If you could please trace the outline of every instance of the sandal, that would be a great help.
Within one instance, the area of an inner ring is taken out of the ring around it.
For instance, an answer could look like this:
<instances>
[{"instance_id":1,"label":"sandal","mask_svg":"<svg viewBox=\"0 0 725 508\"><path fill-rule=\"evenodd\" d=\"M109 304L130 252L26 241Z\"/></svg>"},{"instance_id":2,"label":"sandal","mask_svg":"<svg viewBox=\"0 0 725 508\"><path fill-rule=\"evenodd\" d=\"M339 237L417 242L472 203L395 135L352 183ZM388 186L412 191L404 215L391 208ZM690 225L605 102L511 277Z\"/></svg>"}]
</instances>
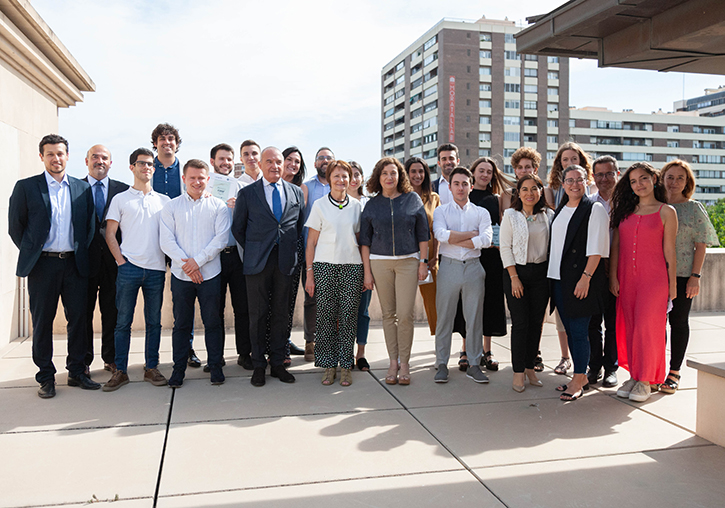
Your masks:
<instances>
[{"instance_id":1,"label":"sandal","mask_svg":"<svg viewBox=\"0 0 725 508\"><path fill-rule=\"evenodd\" d=\"M489 352L484 352L481 361L481 366L485 366L486 369L490 371L498 371L499 367L499 363L493 356L492 351L487 351Z\"/></svg>"},{"instance_id":2,"label":"sandal","mask_svg":"<svg viewBox=\"0 0 725 508\"><path fill-rule=\"evenodd\" d=\"M363 371L367 371L371 368L367 360L363 357L360 357L356 362L356 364L359 370Z\"/></svg>"},{"instance_id":3,"label":"sandal","mask_svg":"<svg viewBox=\"0 0 725 508\"><path fill-rule=\"evenodd\" d=\"M342 368L341 370L341 374L340 385L343 386L349 386L352 384L352 380L351 369Z\"/></svg>"},{"instance_id":4,"label":"sandal","mask_svg":"<svg viewBox=\"0 0 725 508\"><path fill-rule=\"evenodd\" d=\"M332 384L333 383L336 376L336 368L326 368L323 376L322 383L322 384L327 386Z\"/></svg>"},{"instance_id":5,"label":"sandal","mask_svg":"<svg viewBox=\"0 0 725 508\"><path fill-rule=\"evenodd\" d=\"M538 351L534 361L534 371L537 372L542 372L544 369L543 359L541 356L540 351Z\"/></svg>"},{"instance_id":6,"label":"sandal","mask_svg":"<svg viewBox=\"0 0 725 508\"><path fill-rule=\"evenodd\" d=\"M676 392L679 386L679 382L682 377L678 374L669 373L665 381L661 384L659 388L662 393L672 394Z\"/></svg>"},{"instance_id":7,"label":"sandal","mask_svg":"<svg viewBox=\"0 0 725 508\"><path fill-rule=\"evenodd\" d=\"M291 366L291 359L289 354L286 354L284 359L283 362L284 367L287 368Z\"/></svg>"},{"instance_id":8,"label":"sandal","mask_svg":"<svg viewBox=\"0 0 725 508\"><path fill-rule=\"evenodd\" d=\"M583 390L579 390L576 394L572 394L565 392L560 395L560 400L563 401L573 401L577 400L583 396Z\"/></svg>"},{"instance_id":9,"label":"sandal","mask_svg":"<svg viewBox=\"0 0 725 508\"><path fill-rule=\"evenodd\" d=\"M554 370L555 373L561 375L566 375L568 370L572 367L571 362L569 358L563 357L562 357L559 363L555 369Z\"/></svg>"},{"instance_id":10,"label":"sandal","mask_svg":"<svg viewBox=\"0 0 725 508\"><path fill-rule=\"evenodd\" d=\"M559 386L555 388L557 391L563 392L567 391L568 385L564 384ZM581 391L586 391L590 389L590 384L587 382L586 384L582 386Z\"/></svg>"},{"instance_id":11,"label":"sandal","mask_svg":"<svg viewBox=\"0 0 725 508\"><path fill-rule=\"evenodd\" d=\"M460 358L458 362L459 370L464 372L467 371L467 370L470 365L465 351L461 351L460 354Z\"/></svg>"},{"instance_id":12,"label":"sandal","mask_svg":"<svg viewBox=\"0 0 725 508\"><path fill-rule=\"evenodd\" d=\"M389 385L394 385L398 383L398 378L397 374L392 374L394 375L388 375L385 379L385 383Z\"/></svg>"}]
</instances>

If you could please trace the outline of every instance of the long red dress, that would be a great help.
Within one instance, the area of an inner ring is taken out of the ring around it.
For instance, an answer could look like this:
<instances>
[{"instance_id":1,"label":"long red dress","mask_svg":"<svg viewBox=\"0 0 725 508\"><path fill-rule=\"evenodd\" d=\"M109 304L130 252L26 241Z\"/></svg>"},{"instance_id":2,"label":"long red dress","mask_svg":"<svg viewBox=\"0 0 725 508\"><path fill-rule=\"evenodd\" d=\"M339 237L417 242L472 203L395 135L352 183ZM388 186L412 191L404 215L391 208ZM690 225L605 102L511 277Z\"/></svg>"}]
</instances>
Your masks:
<instances>
[{"instance_id":1,"label":"long red dress","mask_svg":"<svg viewBox=\"0 0 725 508\"><path fill-rule=\"evenodd\" d=\"M620 287L617 302L616 331L619 366L629 371L632 378L638 381L653 383L663 383L666 373L665 351L666 321L669 292L668 274L663 249L664 228L659 212L645 215L631 215L619 224L619 253L617 275Z\"/></svg>"}]
</instances>

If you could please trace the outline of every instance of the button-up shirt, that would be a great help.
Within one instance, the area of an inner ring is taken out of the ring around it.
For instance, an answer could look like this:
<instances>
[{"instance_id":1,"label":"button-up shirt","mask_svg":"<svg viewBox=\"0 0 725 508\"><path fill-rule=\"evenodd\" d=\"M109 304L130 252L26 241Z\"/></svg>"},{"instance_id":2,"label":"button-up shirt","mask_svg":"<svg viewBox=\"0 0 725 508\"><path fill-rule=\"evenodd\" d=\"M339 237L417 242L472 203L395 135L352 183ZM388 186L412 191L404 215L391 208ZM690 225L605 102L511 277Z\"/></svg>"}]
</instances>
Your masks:
<instances>
[{"instance_id":1,"label":"button-up shirt","mask_svg":"<svg viewBox=\"0 0 725 508\"><path fill-rule=\"evenodd\" d=\"M226 203L215 197L202 197L195 200L186 192L165 205L161 213L160 238L161 249L172 259L171 273L179 280L192 281L182 268L185 263L182 259L193 258L200 269L201 275L205 281L217 276L221 271L220 252L226 247L230 226L230 220Z\"/></svg>"},{"instance_id":2,"label":"button-up shirt","mask_svg":"<svg viewBox=\"0 0 725 508\"><path fill-rule=\"evenodd\" d=\"M253 183L263 177L262 171L260 170L256 179L252 178L250 175L245 172L243 172L237 180L242 186L242 187L250 184Z\"/></svg>"},{"instance_id":3,"label":"button-up shirt","mask_svg":"<svg viewBox=\"0 0 725 508\"><path fill-rule=\"evenodd\" d=\"M73 243L73 233L70 188L67 174L64 174L63 179L59 182L45 170L44 174L48 186L49 196L51 207L51 225L49 233L43 247L43 251L50 252L67 252L74 251Z\"/></svg>"},{"instance_id":4,"label":"button-up shirt","mask_svg":"<svg viewBox=\"0 0 725 508\"><path fill-rule=\"evenodd\" d=\"M167 168L159 161L158 157L154 157L154 163L155 171L153 177L153 190L159 193L166 195L170 198L173 199L181 195L182 191L182 184L179 157L175 157L174 163Z\"/></svg>"},{"instance_id":5,"label":"button-up shirt","mask_svg":"<svg viewBox=\"0 0 725 508\"><path fill-rule=\"evenodd\" d=\"M454 200L449 203L438 207L434 211L433 226L435 237L440 243L440 255L460 261L479 258L481 249L490 247L492 239L492 228L490 214L486 209L477 206L469 201L461 208ZM452 231L463 232L476 231L477 235L471 238L474 248L469 248L450 244L449 239Z\"/></svg>"},{"instance_id":6,"label":"button-up shirt","mask_svg":"<svg viewBox=\"0 0 725 508\"><path fill-rule=\"evenodd\" d=\"M90 184L92 191L95 204L95 190L94 185L100 181L102 189L105 203L108 203L109 183L109 177L107 176L101 180L97 180L90 175L87 176L89 186Z\"/></svg>"},{"instance_id":7,"label":"button-up shirt","mask_svg":"<svg viewBox=\"0 0 725 508\"><path fill-rule=\"evenodd\" d=\"M441 177L439 183L439 188L438 192L441 204L441 205L449 203L453 201L453 197L450 189L449 182L445 178Z\"/></svg>"},{"instance_id":8,"label":"button-up shirt","mask_svg":"<svg viewBox=\"0 0 725 508\"><path fill-rule=\"evenodd\" d=\"M271 182L267 181L266 178L262 178L263 182L265 195L266 200L273 214L274 214L273 201L273 191L274 187ZM285 207L286 201L286 197L284 188L282 182L281 178L276 184L280 195L281 207L283 212Z\"/></svg>"}]
</instances>

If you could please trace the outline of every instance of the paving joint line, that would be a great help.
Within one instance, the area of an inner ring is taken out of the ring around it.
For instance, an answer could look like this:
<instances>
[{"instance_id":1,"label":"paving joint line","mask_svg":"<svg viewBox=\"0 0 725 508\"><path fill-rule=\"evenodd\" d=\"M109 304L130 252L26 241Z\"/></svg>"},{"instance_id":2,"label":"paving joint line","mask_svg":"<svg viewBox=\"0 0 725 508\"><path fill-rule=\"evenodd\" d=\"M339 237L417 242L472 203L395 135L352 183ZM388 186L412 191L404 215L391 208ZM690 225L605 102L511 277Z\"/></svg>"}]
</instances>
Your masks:
<instances>
[{"instance_id":1,"label":"paving joint line","mask_svg":"<svg viewBox=\"0 0 725 508\"><path fill-rule=\"evenodd\" d=\"M165 432L157 479L153 499L153 508L157 507L160 486L163 470L164 461L166 452L170 427L175 396L176 388L173 388L170 401L168 414Z\"/></svg>"}]
</instances>

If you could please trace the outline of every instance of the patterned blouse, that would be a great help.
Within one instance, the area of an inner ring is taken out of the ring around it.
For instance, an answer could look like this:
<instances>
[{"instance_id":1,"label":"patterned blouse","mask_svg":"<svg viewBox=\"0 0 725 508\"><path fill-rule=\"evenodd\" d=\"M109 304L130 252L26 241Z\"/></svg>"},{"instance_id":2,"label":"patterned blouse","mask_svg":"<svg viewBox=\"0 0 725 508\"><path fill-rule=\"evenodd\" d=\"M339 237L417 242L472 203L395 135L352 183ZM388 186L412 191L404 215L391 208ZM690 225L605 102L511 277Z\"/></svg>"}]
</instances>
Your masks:
<instances>
[{"instance_id":1,"label":"patterned blouse","mask_svg":"<svg viewBox=\"0 0 725 508\"><path fill-rule=\"evenodd\" d=\"M719 241L717 235L702 204L694 199L682 203L672 204L678 215L678 229L676 241L676 247L677 277L689 277L692 272L695 248L695 243L704 243L708 246L719 246Z\"/></svg>"}]
</instances>

